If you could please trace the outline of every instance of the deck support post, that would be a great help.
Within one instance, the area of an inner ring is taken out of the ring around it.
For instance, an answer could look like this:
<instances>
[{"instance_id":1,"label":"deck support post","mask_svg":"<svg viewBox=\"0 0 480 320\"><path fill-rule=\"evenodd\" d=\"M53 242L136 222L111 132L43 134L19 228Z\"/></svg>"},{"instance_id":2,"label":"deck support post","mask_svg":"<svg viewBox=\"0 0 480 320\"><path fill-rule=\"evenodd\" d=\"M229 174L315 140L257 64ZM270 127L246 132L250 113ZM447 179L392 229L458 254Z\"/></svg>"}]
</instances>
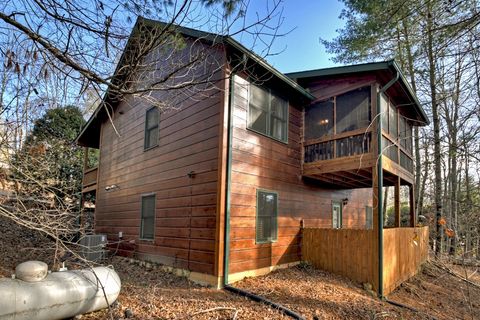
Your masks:
<instances>
[{"instance_id":1,"label":"deck support post","mask_svg":"<svg viewBox=\"0 0 480 320\"><path fill-rule=\"evenodd\" d=\"M377 131L377 179L378 223L378 287L377 289L379 298L384 299L383 284L383 223L384 225L383 216L383 172L382 155L383 151L382 146L382 113L381 98L382 94L388 90L394 83L398 81L400 77L400 73L396 71L395 77L391 79L388 83L377 92L376 103L377 111L376 115L377 115L376 127Z\"/></svg>"},{"instance_id":2,"label":"deck support post","mask_svg":"<svg viewBox=\"0 0 480 320\"><path fill-rule=\"evenodd\" d=\"M397 177L395 181L395 204L395 227L398 228L401 226L401 212L400 193L400 177Z\"/></svg>"},{"instance_id":3,"label":"deck support post","mask_svg":"<svg viewBox=\"0 0 480 320\"><path fill-rule=\"evenodd\" d=\"M415 192L414 185L412 184L410 185L409 186L409 197L410 217L410 224L409 222L410 227L415 227L416 223L415 200Z\"/></svg>"}]
</instances>

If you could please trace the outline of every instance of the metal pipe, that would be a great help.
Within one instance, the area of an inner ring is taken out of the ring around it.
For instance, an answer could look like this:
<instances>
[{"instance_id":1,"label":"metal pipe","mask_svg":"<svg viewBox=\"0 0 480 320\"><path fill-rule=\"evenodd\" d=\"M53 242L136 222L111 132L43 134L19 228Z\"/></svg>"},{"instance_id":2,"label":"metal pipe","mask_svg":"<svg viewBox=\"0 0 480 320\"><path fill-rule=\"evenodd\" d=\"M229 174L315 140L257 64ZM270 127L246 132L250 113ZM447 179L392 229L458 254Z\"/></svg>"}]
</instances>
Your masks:
<instances>
[{"instance_id":1,"label":"metal pipe","mask_svg":"<svg viewBox=\"0 0 480 320\"><path fill-rule=\"evenodd\" d=\"M229 250L230 246L229 242L230 224L230 219L231 185L231 178L232 156L232 146L233 124L232 125L233 117L233 104L232 106L234 95L234 74L232 71L229 76L229 85L228 116L227 125L228 129L227 134L227 162L226 172L225 217L224 244L224 265L223 272L224 270L223 280L224 286L228 285L229 265Z\"/></svg>"},{"instance_id":2,"label":"metal pipe","mask_svg":"<svg viewBox=\"0 0 480 320\"><path fill-rule=\"evenodd\" d=\"M225 289L228 291L244 296L254 301L263 303L274 308L278 310L284 314L298 320L305 320L305 318L280 304L274 302L263 297L244 290L234 287L227 285L225 285Z\"/></svg>"},{"instance_id":3,"label":"metal pipe","mask_svg":"<svg viewBox=\"0 0 480 320\"><path fill-rule=\"evenodd\" d=\"M1 294L0 305L0 320L27 320L31 319L42 320L50 320L70 318L82 314L106 308L116 300L120 292L121 284L119 277L114 270L106 267L97 267L90 269L55 272L48 274L42 270L33 268L30 272L26 272L24 267L21 275L17 272L17 279L0 278L0 290Z\"/></svg>"},{"instance_id":4,"label":"metal pipe","mask_svg":"<svg viewBox=\"0 0 480 320\"><path fill-rule=\"evenodd\" d=\"M383 291L383 223L384 225L383 216L383 175L382 152L382 125L381 116L382 118L381 109L381 95L393 85L400 77L400 73L396 70L396 76L387 83L377 94L377 165L377 199L378 217L377 216L378 225L378 287L377 291L380 298L384 298Z\"/></svg>"}]
</instances>

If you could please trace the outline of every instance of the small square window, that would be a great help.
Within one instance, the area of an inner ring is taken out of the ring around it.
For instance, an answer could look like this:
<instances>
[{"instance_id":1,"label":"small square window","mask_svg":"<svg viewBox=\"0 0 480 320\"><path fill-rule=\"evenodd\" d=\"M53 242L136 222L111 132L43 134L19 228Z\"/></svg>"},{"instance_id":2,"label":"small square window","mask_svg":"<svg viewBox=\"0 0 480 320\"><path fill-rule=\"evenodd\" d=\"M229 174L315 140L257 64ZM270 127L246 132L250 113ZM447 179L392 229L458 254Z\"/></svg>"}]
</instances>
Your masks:
<instances>
[{"instance_id":1,"label":"small square window","mask_svg":"<svg viewBox=\"0 0 480 320\"><path fill-rule=\"evenodd\" d=\"M256 232L256 242L261 243L272 242L277 240L277 221L278 201L278 197L277 193L265 191L257 190Z\"/></svg>"},{"instance_id":2,"label":"small square window","mask_svg":"<svg viewBox=\"0 0 480 320\"><path fill-rule=\"evenodd\" d=\"M141 218L140 235L140 239L150 240L154 240L155 218L155 194L142 197L141 210Z\"/></svg>"},{"instance_id":3,"label":"small square window","mask_svg":"<svg viewBox=\"0 0 480 320\"><path fill-rule=\"evenodd\" d=\"M158 145L159 129L159 111L155 106L146 111L145 129L144 150L146 150Z\"/></svg>"}]
</instances>

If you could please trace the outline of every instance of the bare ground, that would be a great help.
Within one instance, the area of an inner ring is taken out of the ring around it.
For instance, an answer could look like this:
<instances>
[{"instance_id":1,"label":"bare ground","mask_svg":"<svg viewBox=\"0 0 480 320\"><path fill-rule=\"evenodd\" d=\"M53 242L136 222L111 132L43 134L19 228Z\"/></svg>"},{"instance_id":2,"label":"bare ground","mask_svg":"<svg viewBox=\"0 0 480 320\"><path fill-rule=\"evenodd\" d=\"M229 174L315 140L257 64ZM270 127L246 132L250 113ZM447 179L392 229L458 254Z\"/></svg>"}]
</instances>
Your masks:
<instances>
[{"instance_id":1,"label":"bare ground","mask_svg":"<svg viewBox=\"0 0 480 320\"><path fill-rule=\"evenodd\" d=\"M480 288L464 281L448 272L445 267L462 277L468 276L473 283L480 283L480 275L475 269L429 263L424 266L421 273L404 284L390 295L389 299L405 304L418 310L417 312L383 302L371 296L358 284L347 279L304 265L273 272L265 276L246 279L234 285L251 291L290 308L308 319L480 319ZM110 311L104 310L82 316L82 319L121 319L131 312L133 319L291 319L276 310L264 305L222 290L216 290L197 285L184 278L170 274L157 267L148 268L130 263L128 259L114 257L109 263L113 265L122 279L122 291L117 303ZM36 233L25 230L0 219L0 244L3 252L0 256L0 276L9 277L13 272L15 265L23 261L31 259L43 260L52 266L52 247L49 240Z\"/></svg>"}]
</instances>

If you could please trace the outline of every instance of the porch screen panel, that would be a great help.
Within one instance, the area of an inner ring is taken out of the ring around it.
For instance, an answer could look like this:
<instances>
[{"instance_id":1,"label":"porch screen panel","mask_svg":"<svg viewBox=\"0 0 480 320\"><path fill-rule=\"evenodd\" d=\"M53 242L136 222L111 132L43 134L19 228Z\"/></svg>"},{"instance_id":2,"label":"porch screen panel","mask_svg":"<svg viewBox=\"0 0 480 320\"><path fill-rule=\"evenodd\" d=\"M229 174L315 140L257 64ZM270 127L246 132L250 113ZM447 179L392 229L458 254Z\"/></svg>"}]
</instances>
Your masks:
<instances>
[{"instance_id":1,"label":"porch screen panel","mask_svg":"<svg viewBox=\"0 0 480 320\"><path fill-rule=\"evenodd\" d=\"M413 151L413 143L412 138L413 140L413 133L412 126L407 120L406 125L406 134L405 138L406 144L406 149L411 155Z\"/></svg>"},{"instance_id":2,"label":"porch screen panel","mask_svg":"<svg viewBox=\"0 0 480 320\"><path fill-rule=\"evenodd\" d=\"M277 220L278 200L278 196L276 193L272 192L257 190L257 208L256 231L256 242L259 243L271 242L277 240Z\"/></svg>"},{"instance_id":3,"label":"porch screen panel","mask_svg":"<svg viewBox=\"0 0 480 320\"><path fill-rule=\"evenodd\" d=\"M334 103L333 98L325 101L317 103L310 107L306 108L305 113L305 140L319 138L325 136L333 135L333 117Z\"/></svg>"},{"instance_id":4,"label":"porch screen panel","mask_svg":"<svg viewBox=\"0 0 480 320\"><path fill-rule=\"evenodd\" d=\"M370 101L370 95L371 91L370 87L363 87L337 96L336 101L336 134L351 131L362 128L366 128L370 123L371 114Z\"/></svg>"},{"instance_id":5,"label":"porch screen panel","mask_svg":"<svg viewBox=\"0 0 480 320\"><path fill-rule=\"evenodd\" d=\"M397 109L391 102L389 105L389 129L388 131L393 138L397 138L398 134L397 115Z\"/></svg>"},{"instance_id":6,"label":"porch screen panel","mask_svg":"<svg viewBox=\"0 0 480 320\"><path fill-rule=\"evenodd\" d=\"M389 120L388 113L388 104L389 104L388 100L386 96L382 94L380 98L381 108L381 119L383 131L384 130L388 132L388 124Z\"/></svg>"},{"instance_id":7,"label":"porch screen panel","mask_svg":"<svg viewBox=\"0 0 480 320\"><path fill-rule=\"evenodd\" d=\"M386 156L391 160L397 163L398 163L398 147L389 140L382 136L382 154Z\"/></svg>"},{"instance_id":8,"label":"porch screen panel","mask_svg":"<svg viewBox=\"0 0 480 320\"><path fill-rule=\"evenodd\" d=\"M406 148L407 141L406 140L407 133L406 122L405 117L404 117L400 115L399 124L399 135L400 145L404 148Z\"/></svg>"}]
</instances>

